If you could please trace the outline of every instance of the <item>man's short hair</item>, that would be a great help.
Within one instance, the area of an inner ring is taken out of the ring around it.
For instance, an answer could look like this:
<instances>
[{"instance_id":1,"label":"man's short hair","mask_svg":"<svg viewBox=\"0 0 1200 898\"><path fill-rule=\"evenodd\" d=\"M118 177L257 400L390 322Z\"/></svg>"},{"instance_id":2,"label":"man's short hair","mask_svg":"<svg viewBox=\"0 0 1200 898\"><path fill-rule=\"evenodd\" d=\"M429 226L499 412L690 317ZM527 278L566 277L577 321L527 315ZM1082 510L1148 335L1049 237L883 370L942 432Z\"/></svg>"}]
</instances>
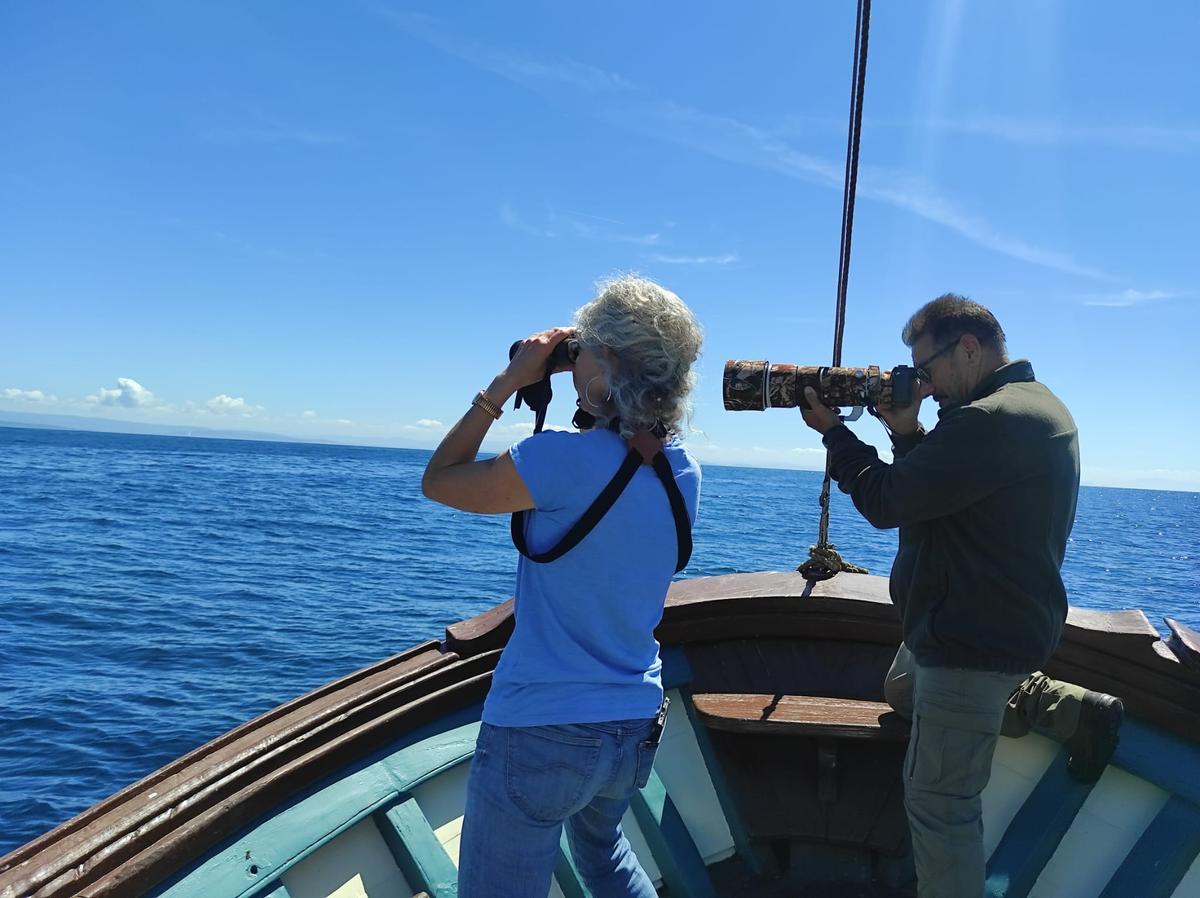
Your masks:
<instances>
[{"instance_id":1,"label":"man's short hair","mask_svg":"<svg viewBox=\"0 0 1200 898\"><path fill-rule=\"evenodd\" d=\"M1006 338L1003 330L994 315L984 306L958 294L947 293L927 303L912 316L903 329L902 338L905 345L911 347L924 335L929 335L935 346L941 347L969 333L975 336L982 344L998 351L1003 357L1006 353Z\"/></svg>"}]
</instances>

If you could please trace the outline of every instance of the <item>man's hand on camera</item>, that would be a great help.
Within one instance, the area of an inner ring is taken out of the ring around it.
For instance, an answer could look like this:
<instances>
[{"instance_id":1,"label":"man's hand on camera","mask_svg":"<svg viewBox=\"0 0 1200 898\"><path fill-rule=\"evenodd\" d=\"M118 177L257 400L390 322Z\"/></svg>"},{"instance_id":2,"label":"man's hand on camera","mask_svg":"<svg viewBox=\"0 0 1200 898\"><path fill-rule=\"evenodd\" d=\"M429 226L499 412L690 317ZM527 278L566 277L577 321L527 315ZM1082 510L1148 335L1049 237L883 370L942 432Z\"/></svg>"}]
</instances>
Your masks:
<instances>
[{"instance_id":1,"label":"man's hand on camera","mask_svg":"<svg viewBox=\"0 0 1200 898\"><path fill-rule=\"evenodd\" d=\"M801 408L802 417L808 426L822 435L842 423L837 413L821 403L818 395L814 388L810 386L805 388L805 398L808 405L807 409Z\"/></svg>"},{"instance_id":2,"label":"man's hand on camera","mask_svg":"<svg viewBox=\"0 0 1200 898\"><path fill-rule=\"evenodd\" d=\"M547 362L551 352L557 344L574 333L574 328L566 327L555 327L532 335L523 341L517 353L510 361L507 367L499 376L514 392L523 387L541 381L545 375Z\"/></svg>"},{"instance_id":3,"label":"man's hand on camera","mask_svg":"<svg viewBox=\"0 0 1200 898\"><path fill-rule=\"evenodd\" d=\"M918 417L920 406L924 396L919 392L914 397L914 401L906 407L898 408L888 406L875 408L878 415L886 424L893 434L900 436L909 435L917 431L919 422Z\"/></svg>"}]
</instances>

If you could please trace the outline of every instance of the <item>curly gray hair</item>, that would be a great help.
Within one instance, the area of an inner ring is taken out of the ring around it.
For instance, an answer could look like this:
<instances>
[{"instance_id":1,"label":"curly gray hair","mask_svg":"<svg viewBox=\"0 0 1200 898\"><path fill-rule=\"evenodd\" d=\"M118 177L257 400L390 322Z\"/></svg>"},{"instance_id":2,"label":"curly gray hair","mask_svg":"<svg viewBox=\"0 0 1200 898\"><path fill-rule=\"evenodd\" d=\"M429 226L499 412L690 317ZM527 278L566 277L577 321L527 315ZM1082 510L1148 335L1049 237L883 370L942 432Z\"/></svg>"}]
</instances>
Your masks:
<instances>
[{"instance_id":1,"label":"curly gray hair","mask_svg":"<svg viewBox=\"0 0 1200 898\"><path fill-rule=\"evenodd\" d=\"M576 339L591 350L608 349L618 360L617 366L605 365L622 437L629 438L639 431L654 429L659 423L668 433L677 434L689 411L688 396L696 381L692 366L701 351L702 331L692 312L674 293L645 278L629 275L599 284L600 294L575 312Z\"/></svg>"}]
</instances>

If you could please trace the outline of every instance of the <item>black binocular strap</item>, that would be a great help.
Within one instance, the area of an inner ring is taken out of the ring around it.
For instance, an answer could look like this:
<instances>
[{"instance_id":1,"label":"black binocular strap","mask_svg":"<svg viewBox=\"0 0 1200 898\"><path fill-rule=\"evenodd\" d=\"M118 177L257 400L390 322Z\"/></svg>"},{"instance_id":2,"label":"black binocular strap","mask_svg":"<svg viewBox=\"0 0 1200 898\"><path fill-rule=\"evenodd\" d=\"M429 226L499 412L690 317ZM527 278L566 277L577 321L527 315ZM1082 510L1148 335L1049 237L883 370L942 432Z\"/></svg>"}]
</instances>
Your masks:
<instances>
[{"instance_id":1,"label":"black binocular strap","mask_svg":"<svg viewBox=\"0 0 1200 898\"><path fill-rule=\"evenodd\" d=\"M513 544L523 556L536 563L548 563L556 560L580 543L608 512L645 461L639 449L631 448L617 472L581 517L552 549L535 555L529 552L524 533L525 511L512 513L510 527ZM677 573L685 568L690 558L693 546L690 520L683 497L676 482L665 453L659 450L650 463L666 490L676 526L677 544Z\"/></svg>"},{"instance_id":2,"label":"black binocular strap","mask_svg":"<svg viewBox=\"0 0 1200 898\"><path fill-rule=\"evenodd\" d=\"M687 565L693 550L691 523L682 494L676 481L665 453L661 451L652 458L652 466L665 488L675 523L677 539L677 560L676 573L682 571Z\"/></svg>"}]
</instances>

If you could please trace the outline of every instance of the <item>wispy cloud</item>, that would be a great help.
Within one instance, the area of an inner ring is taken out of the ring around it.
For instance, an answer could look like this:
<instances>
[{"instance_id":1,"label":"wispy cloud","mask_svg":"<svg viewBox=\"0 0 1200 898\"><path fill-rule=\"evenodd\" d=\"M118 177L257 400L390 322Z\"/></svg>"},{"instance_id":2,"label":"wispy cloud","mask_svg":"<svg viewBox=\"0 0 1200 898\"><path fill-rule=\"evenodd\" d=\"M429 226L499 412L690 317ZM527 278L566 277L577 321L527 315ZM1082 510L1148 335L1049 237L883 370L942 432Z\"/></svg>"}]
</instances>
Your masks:
<instances>
[{"instance_id":1,"label":"wispy cloud","mask_svg":"<svg viewBox=\"0 0 1200 898\"><path fill-rule=\"evenodd\" d=\"M637 111L624 120L655 136L683 144L697 151L729 161L773 171L783 175L830 188L842 189L844 169L829 161L799 151L777 135L729 117L716 116L670 102L641 103ZM951 230L968 241L1025 262L1095 280L1112 280L1108 273L1075 259L1068 254L1036 246L1025 240L1000 232L984 219L957 206L934 185L915 175L866 165L860 169L857 195L899 208Z\"/></svg>"},{"instance_id":2,"label":"wispy cloud","mask_svg":"<svg viewBox=\"0 0 1200 898\"><path fill-rule=\"evenodd\" d=\"M922 183L920 179L868 169L865 177L860 177L858 189L860 194L907 210L921 217L950 229L971 242L1016 259L1072 275L1094 280L1114 280L1113 275L1076 259L1069 254L1036 246L1023 239L1002 233L981 217L959 208L931 185Z\"/></svg>"},{"instance_id":3,"label":"wispy cloud","mask_svg":"<svg viewBox=\"0 0 1200 898\"><path fill-rule=\"evenodd\" d=\"M437 20L422 14L379 11L409 34L473 66L491 72L533 90L566 89L590 95L594 102L591 112L614 125L630 129L734 163L761 168L837 190L842 189L843 164L799 150L779 134L727 116L715 115L672 101L653 98L622 76L570 60L547 62L489 46L450 32ZM983 218L960 207L930 183L903 172L863 168L857 189L861 197L894 206L940 226L981 247L1035 265L1094 280L1113 280L1111 275L1068 254L1000 231Z\"/></svg>"},{"instance_id":4,"label":"wispy cloud","mask_svg":"<svg viewBox=\"0 0 1200 898\"><path fill-rule=\"evenodd\" d=\"M681 256L662 254L656 254L650 257L653 261L664 264L677 265L695 265L699 266L708 265L724 266L733 264L739 261L738 255L734 253L721 254L723 255L695 256Z\"/></svg>"},{"instance_id":5,"label":"wispy cloud","mask_svg":"<svg viewBox=\"0 0 1200 898\"><path fill-rule=\"evenodd\" d=\"M889 120L878 123L882 125L914 126L942 132L981 137L1019 144L1048 145L1080 144L1145 149L1184 151L1200 149L1200 127L1181 127L1134 123L1090 124L1050 118L1035 119L998 115L916 119L908 122Z\"/></svg>"},{"instance_id":6,"label":"wispy cloud","mask_svg":"<svg viewBox=\"0 0 1200 898\"><path fill-rule=\"evenodd\" d=\"M535 236L550 239L556 239L561 236L572 236L580 239L627 243L642 246L654 246L660 242L661 236L659 232L633 232L626 230L624 224L612 219L572 212L561 212L548 206L542 214L540 223L531 222L506 203L500 209L501 220L507 227Z\"/></svg>"},{"instance_id":7,"label":"wispy cloud","mask_svg":"<svg viewBox=\"0 0 1200 898\"><path fill-rule=\"evenodd\" d=\"M1190 294L1175 291L1127 289L1116 293L1090 296L1084 299L1083 304L1088 306L1109 307L1125 307L1136 306L1159 301L1188 297Z\"/></svg>"},{"instance_id":8,"label":"wispy cloud","mask_svg":"<svg viewBox=\"0 0 1200 898\"><path fill-rule=\"evenodd\" d=\"M1020 145L1045 146L1081 145L1164 151L1189 151L1200 149L1200 126L1181 126L1129 121L1098 124L1053 117L1034 118L1000 114L976 114L900 118L883 116L866 116L863 128L868 132L882 131L930 132L991 140ZM846 134L846 119L829 116L789 116L775 129L778 135L791 138L827 137Z\"/></svg>"},{"instance_id":9,"label":"wispy cloud","mask_svg":"<svg viewBox=\"0 0 1200 898\"><path fill-rule=\"evenodd\" d=\"M4 398L17 401L38 403L43 402L53 403L58 400L54 395L46 393L38 389L28 390L16 388L7 388L0 392Z\"/></svg>"},{"instance_id":10,"label":"wispy cloud","mask_svg":"<svg viewBox=\"0 0 1200 898\"><path fill-rule=\"evenodd\" d=\"M618 74L569 59L541 60L503 50L448 31L438 19L417 12L392 10L380 7L377 11L404 31L438 49L473 66L487 71L531 89L564 86L590 94L600 94L637 90L636 86Z\"/></svg>"},{"instance_id":11,"label":"wispy cloud","mask_svg":"<svg viewBox=\"0 0 1200 898\"><path fill-rule=\"evenodd\" d=\"M526 221L513 210L509 205L505 204L501 208L500 213L501 221L509 228L534 236L550 239L554 239L559 236L556 232L548 228L536 226Z\"/></svg>"}]
</instances>

